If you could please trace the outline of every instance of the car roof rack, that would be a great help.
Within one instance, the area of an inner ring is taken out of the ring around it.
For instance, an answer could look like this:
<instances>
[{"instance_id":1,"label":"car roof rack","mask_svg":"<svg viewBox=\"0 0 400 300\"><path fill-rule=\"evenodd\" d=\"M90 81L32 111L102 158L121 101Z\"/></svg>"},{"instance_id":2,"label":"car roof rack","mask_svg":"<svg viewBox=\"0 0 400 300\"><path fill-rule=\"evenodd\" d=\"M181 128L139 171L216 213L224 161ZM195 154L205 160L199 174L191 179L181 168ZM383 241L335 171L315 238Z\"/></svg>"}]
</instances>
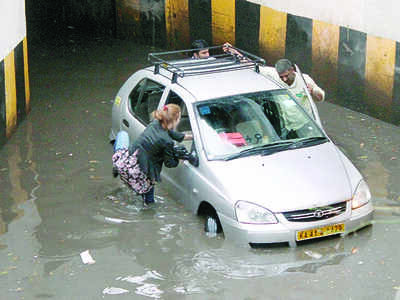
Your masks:
<instances>
[{"instance_id":1,"label":"car roof rack","mask_svg":"<svg viewBox=\"0 0 400 300\"><path fill-rule=\"evenodd\" d=\"M148 59L154 66L154 74L160 74L160 68L172 73L172 77L171 82L176 84L178 77L191 76L231 71L236 70L254 68L255 72L259 72L259 65L265 65L265 60L253 54L232 46L228 46L228 49L233 49L237 51L228 51L224 52L225 46L218 46L208 47L210 52L216 52L216 54L210 55L209 58L203 59L195 59L191 58L194 51L203 50L204 48L189 49L163 52L151 53L148 54ZM232 52L241 53L239 54L233 54Z\"/></svg>"}]
</instances>

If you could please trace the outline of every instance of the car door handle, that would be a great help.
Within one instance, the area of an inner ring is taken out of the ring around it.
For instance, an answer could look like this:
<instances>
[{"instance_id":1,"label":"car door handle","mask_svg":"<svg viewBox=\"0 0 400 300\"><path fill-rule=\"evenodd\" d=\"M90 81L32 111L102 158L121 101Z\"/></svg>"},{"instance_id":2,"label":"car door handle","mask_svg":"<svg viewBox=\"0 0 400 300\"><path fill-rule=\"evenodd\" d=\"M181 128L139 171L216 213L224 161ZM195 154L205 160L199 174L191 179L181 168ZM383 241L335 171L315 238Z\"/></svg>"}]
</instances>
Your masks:
<instances>
[{"instance_id":1,"label":"car door handle","mask_svg":"<svg viewBox=\"0 0 400 300\"><path fill-rule=\"evenodd\" d=\"M129 126L130 126L128 121L125 119L122 120L122 121L125 126L129 128Z\"/></svg>"}]
</instances>

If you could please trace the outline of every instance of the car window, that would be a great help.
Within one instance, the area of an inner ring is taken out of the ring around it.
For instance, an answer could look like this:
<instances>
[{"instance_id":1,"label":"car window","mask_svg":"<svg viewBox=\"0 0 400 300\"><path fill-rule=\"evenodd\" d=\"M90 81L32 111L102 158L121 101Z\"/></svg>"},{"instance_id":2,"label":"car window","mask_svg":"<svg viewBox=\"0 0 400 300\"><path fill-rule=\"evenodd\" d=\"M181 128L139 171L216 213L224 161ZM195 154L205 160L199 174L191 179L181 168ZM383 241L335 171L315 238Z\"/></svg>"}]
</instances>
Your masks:
<instances>
[{"instance_id":1,"label":"car window","mask_svg":"<svg viewBox=\"0 0 400 300\"><path fill-rule=\"evenodd\" d=\"M182 132L188 133L192 133L192 129L188 113L187 107L185 103L182 99L180 99L182 98L172 91L171 90L167 97L166 104L172 104L170 103L177 104L181 109L181 120L178 125L177 127L177 131ZM186 147L187 149L191 149L192 147L192 142L190 141L184 141L183 143Z\"/></svg>"},{"instance_id":2,"label":"car window","mask_svg":"<svg viewBox=\"0 0 400 300\"><path fill-rule=\"evenodd\" d=\"M166 100L166 104L171 104L169 103L177 104L181 109L181 120L177 128L178 131L185 132L192 131L190 122L188 112L186 105L182 99L175 93L171 90Z\"/></svg>"},{"instance_id":3,"label":"car window","mask_svg":"<svg viewBox=\"0 0 400 300\"><path fill-rule=\"evenodd\" d=\"M130 111L133 114L141 121L146 125L150 122L151 118L151 113L157 109L159 103L165 88L164 86L160 84L148 79L144 79L138 83L129 95Z\"/></svg>"},{"instance_id":4,"label":"car window","mask_svg":"<svg viewBox=\"0 0 400 300\"><path fill-rule=\"evenodd\" d=\"M144 89L145 83L146 83L146 79L144 79L140 81L131 92L129 96L129 108L131 112L132 113L133 113L135 108Z\"/></svg>"},{"instance_id":5,"label":"car window","mask_svg":"<svg viewBox=\"0 0 400 300\"><path fill-rule=\"evenodd\" d=\"M209 158L213 159L223 158L224 156L239 152L245 149L287 141L307 138L312 137L324 137L324 135L317 125L289 93L285 90L278 90L276 91L267 91L233 96L204 101L196 103L195 110L198 117L200 131L204 147Z\"/></svg>"}]
</instances>

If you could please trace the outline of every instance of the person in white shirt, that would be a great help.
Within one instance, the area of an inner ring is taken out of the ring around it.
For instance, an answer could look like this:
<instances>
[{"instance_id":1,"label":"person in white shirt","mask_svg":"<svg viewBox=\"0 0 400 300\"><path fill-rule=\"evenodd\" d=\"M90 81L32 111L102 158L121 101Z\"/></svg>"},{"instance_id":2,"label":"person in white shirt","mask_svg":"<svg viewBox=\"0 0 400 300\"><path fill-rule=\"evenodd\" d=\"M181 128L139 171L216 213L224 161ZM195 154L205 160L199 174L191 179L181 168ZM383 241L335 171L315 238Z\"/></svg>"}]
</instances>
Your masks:
<instances>
[{"instance_id":1,"label":"person in white shirt","mask_svg":"<svg viewBox=\"0 0 400 300\"><path fill-rule=\"evenodd\" d=\"M275 63L275 68L266 66L260 67L260 73L264 75L268 75L272 77L276 80L282 83L295 95L297 99L303 106L308 113L312 115L312 111L311 106L307 98L306 92L304 90L302 81L299 74L295 71L295 67L291 61L287 59L280 59ZM324 101L325 96L325 92L319 87L309 75L303 73L303 77L306 84L309 92L315 102L320 102ZM233 48L230 43L226 42L223 48L225 52L229 52L234 55L236 55L246 61L246 59L240 52Z\"/></svg>"},{"instance_id":2,"label":"person in white shirt","mask_svg":"<svg viewBox=\"0 0 400 300\"><path fill-rule=\"evenodd\" d=\"M309 115L315 119L314 113L312 107L311 101L318 102L322 102L325 98L325 91L319 87L309 75L296 73L295 66L289 59L280 59L276 62L275 67L267 66L260 66L259 70L261 74L267 77L271 77L276 81L280 83L290 91L296 98L298 102ZM306 125L308 121L303 114L302 115L294 103L292 105L288 105L283 113L283 117L285 120L285 127L290 131L295 132L294 136L308 135L308 131ZM230 45L227 41L223 46L223 50L237 56L241 61L246 62L247 58L241 53ZM312 99L308 99L308 98L305 88L307 89ZM318 115L318 110L314 112ZM306 87L304 85L305 82Z\"/></svg>"},{"instance_id":3,"label":"person in white shirt","mask_svg":"<svg viewBox=\"0 0 400 300\"><path fill-rule=\"evenodd\" d=\"M285 86L296 98L299 103L310 116L315 118L312 107L311 101L318 102L324 101L325 97L325 93L314 81L308 74L302 74L307 89L312 99L308 98L303 81L300 74L296 72L295 67L289 59L281 59L276 62L275 67L268 67L266 66L260 67L260 73L265 76L271 77ZM295 106L288 106L284 113L285 126L289 131L297 133L292 136L308 136L307 126L306 125L308 122ZM315 114L319 114L316 110Z\"/></svg>"},{"instance_id":4,"label":"person in white shirt","mask_svg":"<svg viewBox=\"0 0 400 300\"><path fill-rule=\"evenodd\" d=\"M296 98L306 111L312 116L312 112L311 105L307 97L300 74L295 71L294 66L290 60L286 59L281 59L276 62L275 67L260 67L260 73L264 75L270 76L284 84L296 97ZM320 102L324 101L325 97L325 93L314 81L309 75L303 74L304 80L307 86L308 91L312 97L312 100L316 102Z\"/></svg>"}]
</instances>

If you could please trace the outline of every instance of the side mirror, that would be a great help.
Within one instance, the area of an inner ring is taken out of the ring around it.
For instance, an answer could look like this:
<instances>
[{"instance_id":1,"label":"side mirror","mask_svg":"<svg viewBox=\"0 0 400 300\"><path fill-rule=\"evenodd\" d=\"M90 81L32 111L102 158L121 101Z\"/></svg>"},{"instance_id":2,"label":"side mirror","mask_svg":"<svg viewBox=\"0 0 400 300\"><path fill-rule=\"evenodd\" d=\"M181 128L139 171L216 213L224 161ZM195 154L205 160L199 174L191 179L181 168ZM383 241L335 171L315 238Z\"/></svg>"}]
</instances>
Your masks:
<instances>
[{"instance_id":1,"label":"side mirror","mask_svg":"<svg viewBox=\"0 0 400 300\"><path fill-rule=\"evenodd\" d=\"M191 150L190 156L188 160L190 164L191 164L195 167L198 167L199 165L199 159L197 155L196 151Z\"/></svg>"}]
</instances>

